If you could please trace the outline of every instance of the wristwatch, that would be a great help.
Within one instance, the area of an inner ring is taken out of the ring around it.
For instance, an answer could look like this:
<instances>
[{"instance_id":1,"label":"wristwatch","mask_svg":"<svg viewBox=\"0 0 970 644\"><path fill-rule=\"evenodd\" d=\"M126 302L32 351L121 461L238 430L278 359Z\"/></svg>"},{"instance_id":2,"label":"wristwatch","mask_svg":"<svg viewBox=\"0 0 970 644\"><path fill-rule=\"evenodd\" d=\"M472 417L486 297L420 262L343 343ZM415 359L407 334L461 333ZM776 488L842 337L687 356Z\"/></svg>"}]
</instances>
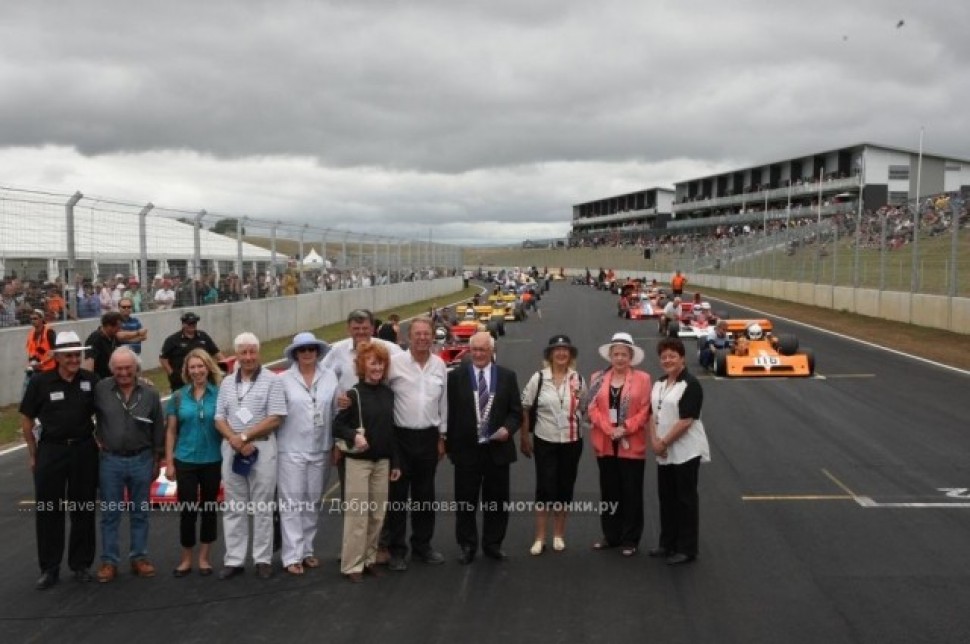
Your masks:
<instances>
[{"instance_id":1,"label":"wristwatch","mask_svg":"<svg viewBox=\"0 0 970 644\"><path fill-rule=\"evenodd\" d=\"M244 444L247 443L249 439L248 438L247 434L243 433L241 433L240 436L241 439Z\"/></svg>"}]
</instances>

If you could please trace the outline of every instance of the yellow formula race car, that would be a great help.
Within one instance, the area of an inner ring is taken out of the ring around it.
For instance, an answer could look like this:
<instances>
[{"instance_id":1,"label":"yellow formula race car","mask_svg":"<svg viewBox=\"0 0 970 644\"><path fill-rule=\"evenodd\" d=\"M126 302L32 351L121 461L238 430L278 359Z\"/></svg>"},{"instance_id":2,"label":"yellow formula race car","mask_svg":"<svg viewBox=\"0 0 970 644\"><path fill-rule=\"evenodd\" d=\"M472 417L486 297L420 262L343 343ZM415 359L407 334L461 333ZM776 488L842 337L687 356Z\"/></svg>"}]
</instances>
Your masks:
<instances>
[{"instance_id":1,"label":"yellow formula race car","mask_svg":"<svg viewBox=\"0 0 970 644\"><path fill-rule=\"evenodd\" d=\"M717 350L714 355L713 370L715 375L723 377L808 377L815 374L815 358L811 349L799 349L797 337L792 334L780 334L776 336L772 334L773 324L767 319L731 320L726 321L728 326L727 330L733 341L733 346Z\"/></svg>"}]
</instances>

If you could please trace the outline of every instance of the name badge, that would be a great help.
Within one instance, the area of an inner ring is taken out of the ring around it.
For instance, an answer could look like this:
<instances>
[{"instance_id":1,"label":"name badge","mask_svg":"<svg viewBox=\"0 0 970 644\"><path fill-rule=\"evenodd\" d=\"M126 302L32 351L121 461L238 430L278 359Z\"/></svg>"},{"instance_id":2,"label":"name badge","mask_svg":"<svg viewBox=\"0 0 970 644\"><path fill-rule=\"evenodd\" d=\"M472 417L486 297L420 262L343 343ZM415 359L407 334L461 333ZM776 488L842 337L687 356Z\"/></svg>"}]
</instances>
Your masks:
<instances>
[{"instance_id":1,"label":"name badge","mask_svg":"<svg viewBox=\"0 0 970 644\"><path fill-rule=\"evenodd\" d=\"M83 391L90 392L91 390L91 383L87 381L84 381L80 382L80 389Z\"/></svg>"},{"instance_id":2,"label":"name badge","mask_svg":"<svg viewBox=\"0 0 970 644\"><path fill-rule=\"evenodd\" d=\"M316 411L313 415L313 424L318 427L323 426L324 422L323 419L323 415L320 411Z\"/></svg>"},{"instance_id":3,"label":"name badge","mask_svg":"<svg viewBox=\"0 0 970 644\"><path fill-rule=\"evenodd\" d=\"M50 393L50 401L61 401L65 399L65 395L64 392L57 391Z\"/></svg>"},{"instance_id":4,"label":"name badge","mask_svg":"<svg viewBox=\"0 0 970 644\"><path fill-rule=\"evenodd\" d=\"M235 414L237 418L240 422L244 424L248 424L252 420L253 416L252 412L246 408L240 408Z\"/></svg>"}]
</instances>

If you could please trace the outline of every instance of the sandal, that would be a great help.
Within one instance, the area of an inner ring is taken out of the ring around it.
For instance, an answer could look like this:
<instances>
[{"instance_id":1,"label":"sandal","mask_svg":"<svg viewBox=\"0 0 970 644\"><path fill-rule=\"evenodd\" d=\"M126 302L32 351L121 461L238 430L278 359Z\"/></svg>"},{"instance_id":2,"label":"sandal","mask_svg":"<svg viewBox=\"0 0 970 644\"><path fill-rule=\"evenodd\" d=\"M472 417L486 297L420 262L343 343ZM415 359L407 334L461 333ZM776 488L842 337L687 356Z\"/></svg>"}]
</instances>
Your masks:
<instances>
[{"instance_id":1,"label":"sandal","mask_svg":"<svg viewBox=\"0 0 970 644\"><path fill-rule=\"evenodd\" d=\"M529 551L531 555L536 556L541 555L544 551L545 545L543 540L536 540L531 547Z\"/></svg>"},{"instance_id":2,"label":"sandal","mask_svg":"<svg viewBox=\"0 0 970 644\"><path fill-rule=\"evenodd\" d=\"M303 566L299 563L295 563L290 565L286 567L286 572L292 575L296 576L300 576L304 574Z\"/></svg>"},{"instance_id":3,"label":"sandal","mask_svg":"<svg viewBox=\"0 0 970 644\"><path fill-rule=\"evenodd\" d=\"M305 568L309 568L311 569L320 567L320 560L316 557L312 555L304 558L302 564Z\"/></svg>"}]
</instances>

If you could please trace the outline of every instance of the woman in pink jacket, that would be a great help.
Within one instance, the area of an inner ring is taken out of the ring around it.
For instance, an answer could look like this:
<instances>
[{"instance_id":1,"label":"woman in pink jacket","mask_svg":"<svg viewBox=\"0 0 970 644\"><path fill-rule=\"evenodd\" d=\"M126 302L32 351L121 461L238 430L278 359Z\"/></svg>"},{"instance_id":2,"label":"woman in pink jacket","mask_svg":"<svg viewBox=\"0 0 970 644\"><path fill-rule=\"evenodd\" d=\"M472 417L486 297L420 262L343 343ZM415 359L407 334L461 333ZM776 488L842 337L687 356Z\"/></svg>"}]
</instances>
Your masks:
<instances>
[{"instance_id":1,"label":"woman in pink jacket","mask_svg":"<svg viewBox=\"0 0 970 644\"><path fill-rule=\"evenodd\" d=\"M590 440L597 458L603 507L600 515L603 538L592 545L597 551L621 546L623 556L636 555L644 524L643 489L647 441L647 428L651 410L650 403L651 379L647 373L633 368L641 363L644 357L644 351L635 345L629 333L614 333L610 342L598 348L600 355L610 362L610 367L603 371L594 373L590 380L589 418L592 426Z\"/></svg>"}]
</instances>

